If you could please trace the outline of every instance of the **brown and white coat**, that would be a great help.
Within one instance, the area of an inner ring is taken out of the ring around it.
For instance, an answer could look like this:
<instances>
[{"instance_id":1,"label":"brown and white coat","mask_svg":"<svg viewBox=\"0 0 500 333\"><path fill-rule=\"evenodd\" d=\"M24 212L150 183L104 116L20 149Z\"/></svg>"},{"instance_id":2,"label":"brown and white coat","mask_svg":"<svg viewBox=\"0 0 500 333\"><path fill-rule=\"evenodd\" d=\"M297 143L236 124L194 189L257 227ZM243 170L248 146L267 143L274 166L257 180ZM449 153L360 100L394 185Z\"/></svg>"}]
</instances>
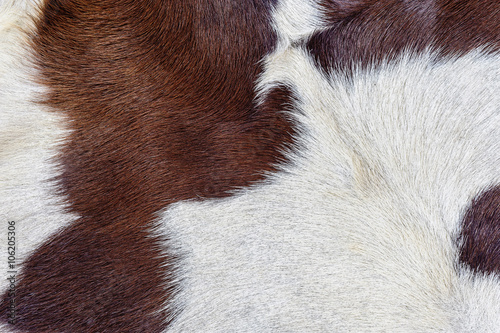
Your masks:
<instances>
[{"instance_id":1,"label":"brown and white coat","mask_svg":"<svg viewBox=\"0 0 500 333\"><path fill-rule=\"evenodd\" d=\"M159 332L500 332L500 3L495 0L94 0L1 0L0 5L0 275L1 298L0 327L1 333ZM9 235L15 229L15 266L9 267Z\"/></svg>"}]
</instances>

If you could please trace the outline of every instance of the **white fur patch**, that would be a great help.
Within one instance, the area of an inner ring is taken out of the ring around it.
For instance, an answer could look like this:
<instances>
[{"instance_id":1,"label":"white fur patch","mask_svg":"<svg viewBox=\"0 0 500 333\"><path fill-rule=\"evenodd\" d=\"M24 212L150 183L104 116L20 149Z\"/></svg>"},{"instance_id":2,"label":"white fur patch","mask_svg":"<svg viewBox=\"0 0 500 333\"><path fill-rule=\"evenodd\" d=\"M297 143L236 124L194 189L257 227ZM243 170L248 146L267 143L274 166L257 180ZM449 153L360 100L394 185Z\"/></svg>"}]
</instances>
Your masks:
<instances>
[{"instance_id":1,"label":"white fur patch","mask_svg":"<svg viewBox=\"0 0 500 333\"><path fill-rule=\"evenodd\" d=\"M438 61L430 54L403 58L396 62L356 73L350 82L334 74L327 78L314 67L308 55L300 49L280 49L268 58L260 85L262 95L278 82L291 84L298 98L293 114L299 127L298 152L289 154L291 163L259 185L240 191L235 197L205 202L179 202L161 214L165 229L182 257L181 291L176 302L185 308L168 332L500 332L500 281L495 277L474 276L464 269L457 271L456 239L462 214L472 198L488 186L500 183L500 59L477 52L458 59Z\"/></svg>"},{"instance_id":2,"label":"white fur patch","mask_svg":"<svg viewBox=\"0 0 500 333\"><path fill-rule=\"evenodd\" d=\"M25 33L31 29L32 20L28 15L35 15L36 1L8 1L0 3L0 240L0 289L2 293L8 285L7 277L11 275L8 265L7 243L8 221L15 222L15 253L16 265L14 271L19 272L24 258L58 229L72 221L75 217L64 212L61 199L54 195L54 188L49 180L56 175L57 171L51 160L55 156L58 141L64 137L63 121L53 113L49 112L34 102L42 92L41 87L33 83L34 70L30 67L30 54L26 47L27 37ZM7 328L2 328L2 332L6 332Z\"/></svg>"},{"instance_id":3,"label":"white fur patch","mask_svg":"<svg viewBox=\"0 0 500 333\"><path fill-rule=\"evenodd\" d=\"M274 18L274 27L280 38L281 42L290 43L309 36L316 31L327 27L327 25L317 1L307 0L281 0L278 4L273 14Z\"/></svg>"}]
</instances>

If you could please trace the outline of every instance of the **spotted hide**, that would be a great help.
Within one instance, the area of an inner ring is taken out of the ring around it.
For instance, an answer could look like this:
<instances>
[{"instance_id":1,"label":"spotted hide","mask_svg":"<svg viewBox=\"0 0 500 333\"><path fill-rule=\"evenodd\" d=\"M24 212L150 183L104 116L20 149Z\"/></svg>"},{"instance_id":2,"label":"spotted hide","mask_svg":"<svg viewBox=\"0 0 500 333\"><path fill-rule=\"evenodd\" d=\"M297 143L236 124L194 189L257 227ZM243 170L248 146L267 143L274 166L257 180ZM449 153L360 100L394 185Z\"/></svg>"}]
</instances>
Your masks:
<instances>
[{"instance_id":1,"label":"spotted hide","mask_svg":"<svg viewBox=\"0 0 500 333\"><path fill-rule=\"evenodd\" d=\"M315 332L462 333L500 333L500 1L491 0L0 0L0 333L311 333Z\"/></svg>"}]
</instances>

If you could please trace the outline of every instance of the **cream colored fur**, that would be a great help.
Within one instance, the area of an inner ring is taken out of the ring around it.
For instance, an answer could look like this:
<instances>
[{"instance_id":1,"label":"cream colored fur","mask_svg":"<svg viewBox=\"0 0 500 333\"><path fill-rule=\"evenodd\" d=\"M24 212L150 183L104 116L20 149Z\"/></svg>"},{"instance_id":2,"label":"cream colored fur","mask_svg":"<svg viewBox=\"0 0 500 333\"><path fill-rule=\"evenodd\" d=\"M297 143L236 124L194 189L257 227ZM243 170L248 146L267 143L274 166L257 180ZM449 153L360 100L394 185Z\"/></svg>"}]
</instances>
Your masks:
<instances>
[{"instance_id":1,"label":"cream colored fur","mask_svg":"<svg viewBox=\"0 0 500 333\"><path fill-rule=\"evenodd\" d=\"M479 49L463 57L436 61L432 53L404 56L390 64L356 71L350 82L340 75L320 72L297 42L325 26L319 7L311 1L288 0L279 2L274 13L274 23L280 42L274 53L264 60L264 72L258 83L259 101L277 84L287 84L298 99L289 113L299 129L296 147L285 153L290 161L257 185L236 192L232 198L179 202L157 213L164 235L180 257L179 290L173 304L183 309L167 332L401 332L500 333L500 279L496 276L479 276L458 265L456 242L462 216L471 199L489 186L500 182L500 57L484 55ZM17 257L20 261L58 229L76 218L64 212L63 198L57 197L50 179L58 174L54 161L58 143L67 133L60 118L35 102L43 89L32 81L36 73L32 67L27 34L33 25L30 15L36 16L36 3L27 1L0 1L0 240L0 277L7 276L7 221L16 221ZM1 278L0 287L4 291L8 282Z\"/></svg>"},{"instance_id":2,"label":"cream colored fur","mask_svg":"<svg viewBox=\"0 0 500 333\"><path fill-rule=\"evenodd\" d=\"M11 275L8 265L7 244L8 221L15 221L15 248L16 266L15 271L20 272L22 260L59 228L71 221L73 217L63 211L62 199L53 194L54 190L53 184L49 180L58 173L52 159L56 155L57 143L65 134L61 120L57 116L35 103L42 91L41 87L33 82L35 72L30 61L30 53L27 46L29 33L32 28L32 15L36 15L36 1L2 1L0 5L0 240L0 289L2 293L8 286L7 277ZM6 328L0 327L0 333L8 332Z\"/></svg>"},{"instance_id":3,"label":"cream colored fur","mask_svg":"<svg viewBox=\"0 0 500 333\"><path fill-rule=\"evenodd\" d=\"M356 72L351 83L334 74L326 76L314 67L310 56L300 48L285 44L266 60L264 73L259 84L262 96L278 83L291 86L298 99L290 113L300 130L296 151L286 153L291 162L259 185L240 191L235 197L207 202L181 202L167 209L161 217L167 234L183 256L181 291L177 302L185 308L168 332L500 332L500 280L495 276L474 276L464 268L458 268L456 241L463 212L473 197L489 186L500 183L500 58L473 52L461 58L436 61L434 54L407 55L391 64Z\"/></svg>"}]
</instances>

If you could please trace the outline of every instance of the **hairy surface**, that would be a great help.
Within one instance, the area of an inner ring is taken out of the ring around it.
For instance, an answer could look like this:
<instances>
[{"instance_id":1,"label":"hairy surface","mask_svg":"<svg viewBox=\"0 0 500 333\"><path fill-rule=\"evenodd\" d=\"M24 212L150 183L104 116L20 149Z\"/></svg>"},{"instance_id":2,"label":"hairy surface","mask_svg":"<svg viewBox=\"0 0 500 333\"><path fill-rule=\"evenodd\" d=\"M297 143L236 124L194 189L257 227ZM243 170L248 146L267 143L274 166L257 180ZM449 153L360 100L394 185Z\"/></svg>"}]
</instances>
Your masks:
<instances>
[{"instance_id":1,"label":"hairy surface","mask_svg":"<svg viewBox=\"0 0 500 333\"><path fill-rule=\"evenodd\" d=\"M8 284L8 256L7 229L9 220L15 222L17 242L23 245L16 248L17 263L22 263L31 251L40 245L57 230L73 221L75 216L65 212L63 200L54 192L56 188L51 179L58 174L58 168L51 159L57 152L59 144L68 132L63 118L37 103L45 89L32 81L37 74L33 68L33 56L28 47L29 35L34 29L30 15L36 15L36 5L27 1L5 1L0 7L0 218L3 225L0 234L4 241L0 245L1 273L3 277L0 282L3 291ZM14 270L19 271L20 265Z\"/></svg>"},{"instance_id":2,"label":"hairy surface","mask_svg":"<svg viewBox=\"0 0 500 333\"><path fill-rule=\"evenodd\" d=\"M209 330L215 332L311 332L315 331L356 332L496 332L499 326L500 288L498 277L474 275L465 267L457 269L459 248L456 243L463 215L473 197L490 186L500 183L500 152L496 148L500 138L499 83L486 89L478 83L498 75L499 59L478 54L436 62L436 55L428 54L356 73L348 82L335 75L326 76L316 69L305 51L288 49L269 57L261 84L265 89L269 82L294 82L293 90L296 101L291 111L296 117L299 131L298 152L287 156L292 163L263 183L238 193L234 198L204 203L181 202L166 210L163 219L164 226L183 254L184 278L179 300L186 308L171 328L176 332ZM488 257L498 256L498 249L491 249ZM483 244L497 240L484 235Z\"/></svg>"},{"instance_id":3,"label":"hairy surface","mask_svg":"<svg viewBox=\"0 0 500 333\"><path fill-rule=\"evenodd\" d=\"M8 0L0 4L0 240L10 236L8 225L15 225L16 266L8 268L8 241L0 242L1 290L0 331L29 333L122 332L500 332L500 5L494 0L435 0L413 1L379 0L200 0L170 1L52 0Z\"/></svg>"}]
</instances>

